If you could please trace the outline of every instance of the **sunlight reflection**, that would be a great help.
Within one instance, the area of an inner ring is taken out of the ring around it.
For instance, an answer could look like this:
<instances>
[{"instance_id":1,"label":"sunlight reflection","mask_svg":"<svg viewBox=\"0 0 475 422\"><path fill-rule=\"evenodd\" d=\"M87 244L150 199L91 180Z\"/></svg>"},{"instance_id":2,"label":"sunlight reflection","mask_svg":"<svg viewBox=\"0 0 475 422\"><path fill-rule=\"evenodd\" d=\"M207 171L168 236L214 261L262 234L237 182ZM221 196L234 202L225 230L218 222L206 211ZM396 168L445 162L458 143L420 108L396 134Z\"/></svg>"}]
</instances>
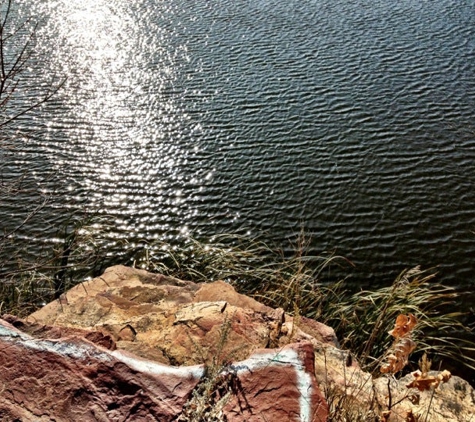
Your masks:
<instances>
[{"instance_id":1,"label":"sunlight reflection","mask_svg":"<svg viewBox=\"0 0 475 422\"><path fill-rule=\"evenodd\" d=\"M161 14L166 21L173 13L166 4L156 4L157 9L147 17L134 12L134 3L127 1L84 0L80 1L60 0L40 5L49 17L43 36L56 39L57 48L53 53L52 60L59 71L69 76L62 94L68 107L68 116L60 115L48 128L51 138L57 138L59 127L68 146L68 154L74 157L71 168L63 168L56 160L55 165L63 172L71 174L71 179L82 182L88 191L95 192L87 197L89 204L106 212L109 207L124 214L131 214L160 200L175 205L168 211L179 215L187 199L176 189L185 180L180 170L187 162L188 149L182 145L188 118L180 100L179 82L181 63L189 61L187 48L159 25ZM200 131L201 127L193 127L191 131Z\"/></svg>"}]
</instances>

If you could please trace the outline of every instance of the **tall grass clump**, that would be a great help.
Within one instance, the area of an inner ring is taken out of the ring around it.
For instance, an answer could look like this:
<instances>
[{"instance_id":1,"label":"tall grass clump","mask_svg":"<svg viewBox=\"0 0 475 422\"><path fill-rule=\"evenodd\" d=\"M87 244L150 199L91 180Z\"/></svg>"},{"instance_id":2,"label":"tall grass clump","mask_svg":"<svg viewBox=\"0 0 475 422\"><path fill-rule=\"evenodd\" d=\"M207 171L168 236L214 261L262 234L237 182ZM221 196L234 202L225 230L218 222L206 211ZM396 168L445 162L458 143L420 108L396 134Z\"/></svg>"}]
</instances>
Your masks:
<instances>
[{"instance_id":1,"label":"tall grass clump","mask_svg":"<svg viewBox=\"0 0 475 422\"><path fill-rule=\"evenodd\" d=\"M305 255L307 243L303 238L298 241L293 254L288 255L283 251L257 239L252 239L240 236L223 235L215 237L212 243L202 243L190 237L181 248L164 242L155 242L140 252L135 265L148 270L198 282L206 282L221 280L229 282L241 293L251 296L272 307L279 307L293 315L297 309L300 314L310 317L320 319L338 302L338 297L341 293L342 283L333 278L332 266L342 266L348 262L343 258L330 253L319 256Z\"/></svg>"},{"instance_id":2,"label":"tall grass clump","mask_svg":"<svg viewBox=\"0 0 475 422\"><path fill-rule=\"evenodd\" d=\"M387 335L392 323L399 314L414 314L419 322L412 336L418 345L419 354L415 358L426 352L431 353L436 359L455 362L475 371L475 360L472 356L475 349L475 344L469 339L473 337L473 332L461 322L464 313L456 310L458 294L454 289L437 282L433 271L424 271L418 266L411 269L403 271L390 286L372 290L363 290L343 298L335 309L335 313L329 316L328 322L334 327L341 340L342 346L351 350L359 357L360 361L366 369L375 370L380 362L379 358L390 345L391 340ZM417 360L413 360L414 367Z\"/></svg>"},{"instance_id":3,"label":"tall grass clump","mask_svg":"<svg viewBox=\"0 0 475 422\"><path fill-rule=\"evenodd\" d=\"M25 316L58 297L65 291L89 277L99 276L108 265L115 264L114 257L110 257L102 242L103 238L102 232L107 228L101 218L84 215L71 215L57 230L51 244L43 246L36 251L36 255L28 248L32 246L21 241L16 242L14 238L9 240L9 249L13 251L12 255L4 259L0 268L0 314L11 313L20 316Z\"/></svg>"},{"instance_id":4,"label":"tall grass clump","mask_svg":"<svg viewBox=\"0 0 475 422\"><path fill-rule=\"evenodd\" d=\"M238 291L273 307L280 307L292 315L310 317L333 327L343 348L351 350L365 369L375 373L383 355L390 345L390 340L387 335L392 323L399 314L414 314L420 322L413 336L419 347L411 366L417 366L417 360L423 352L428 352L436 359L463 365L475 371L475 361L473 357L475 346L469 339L474 337L472 331L462 323L462 313L455 310L458 294L454 289L437 282L433 271L424 271L417 267L402 272L390 286L368 290L353 291L344 279L335 278L333 269L337 265L339 274L352 263L334 253L317 256L306 254L309 243L302 234L294 246L294 253L290 255L259 240L224 235L216 238L214 242L205 244L189 238L183 248L175 247L163 242L154 243L141 251L135 264L149 270L199 282L206 282L222 279L234 285Z\"/></svg>"}]
</instances>

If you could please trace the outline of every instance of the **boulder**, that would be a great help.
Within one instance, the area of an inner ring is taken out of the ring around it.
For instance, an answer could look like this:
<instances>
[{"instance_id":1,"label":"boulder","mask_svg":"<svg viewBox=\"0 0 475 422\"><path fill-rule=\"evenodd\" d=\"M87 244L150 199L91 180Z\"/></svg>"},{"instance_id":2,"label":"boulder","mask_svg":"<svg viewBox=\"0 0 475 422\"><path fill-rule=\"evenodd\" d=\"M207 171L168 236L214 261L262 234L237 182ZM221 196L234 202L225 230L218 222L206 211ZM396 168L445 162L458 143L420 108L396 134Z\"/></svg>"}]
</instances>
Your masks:
<instances>
[{"instance_id":1,"label":"boulder","mask_svg":"<svg viewBox=\"0 0 475 422\"><path fill-rule=\"evenodd\" d=\"M223 359L232 360L246 359L256 349L282 346L295 341L309 341L317 345L326 344L337 345L336 337L332 329L322 324L306 319L297 327L293 327L293 320L281 310L275 310L236 292L232 286L221 281L207 284L198 284L160 275L154 275L142 270L121 266L108 268L102 276L75 286L56 301L50 303L28 317L26 322L40 327L44 325L97 331L111 337L119 349L134 353L143 358L171 365L185 365L204 364L218 355Z\"/></svg>"},{"instance_id":2,"label":"boulder","mask_svg":"<svg viewBox=\"0 0 475 422\"><path fill-rule=\"evenodd\" d=\"M327 419L327 407L315 376L314 344L333 344L335 337L327 327L309 324L315 334L321 329L320 341L296 327L291 328L296 340L293 344L284 325L294 324L291 317L238 293L227 283L197 284L122 266L108 268L102 276L76 286L54 301L23 320L8 315L2 326L0 365L10 368L0 378L9 394L1 396L0 407L4 413L25 420L152 420L180 420L201 399L196 393L203 384L213 384L216 390L208 400L208 408L220 409L222 421L266 421L270 420L303 421L323 421ZM220 392L226 396L218 403ZM30 390L32 395L18 394ZM170 399L171 392L176 392L176 397ZM210 376L211 368L218 369Z\"/></svg>"},{"instance_id":3,"label":"boulder","mask_svg":"<svg viewBox=\"0 0 475 422\"><path fill-rule=\"evenodd\" d=\"M74 335L55 339L37 339L20 331L5 321L0 320L0 415L2 421L124 421L128 420L145 421L172 421L180 412L203 374L203 367L175 368L140 359L121 351L111 351L89 341L83 336Z\"/></svg>"},{"instance_id":4,"label":"boulder","mask_svg":"<svg viewBox=\"0 0 475 422\"><path fill-rule=\"evenodd\" d=\"M191 394L205 375L205 366L193 366L171 367L140 358L122 350L110 350L87 340L78 330L66 337L58 337L58 331L55 339L35 338L20 331L4 320L0 320L0 358L1 376L0 414L2 421L72 421L173 421L180 417ZM312 344L293 344L278 350L258 350L245 361L223 364L215 377L220 379L219 386L232 393L222 403L222 413L228 422L247 420L256 422L280 419L288 421L325 421L327 417L326 403L317 385L313 368L314 357ZM54 331L46 328L41 334ZM69 330L62 332L71 334Z\"/></svg>"},{"instance_id":5,"label":"boulder","mask_svg":"<svg viewBox=\"0 0 475 422\"><path fill-rule=\"evenodd\" d=\"M334 332L330 327L304 317L293 318L280 309L273 309L239 293L230 285L221 281L204 285L122 266L108 268L102 276L80 284L23 320L6 315L0 327L0 420L47 421L187 421L196 420L239 422L292 421L360 420L409 421L420 415L430 421L468 420L475 412L473 387L456 376L432 392L408 392L406 380L390 379L389 390L387 376L376 379L362 369L350 352L340 349Z\"/></svg>"}]
</instances>

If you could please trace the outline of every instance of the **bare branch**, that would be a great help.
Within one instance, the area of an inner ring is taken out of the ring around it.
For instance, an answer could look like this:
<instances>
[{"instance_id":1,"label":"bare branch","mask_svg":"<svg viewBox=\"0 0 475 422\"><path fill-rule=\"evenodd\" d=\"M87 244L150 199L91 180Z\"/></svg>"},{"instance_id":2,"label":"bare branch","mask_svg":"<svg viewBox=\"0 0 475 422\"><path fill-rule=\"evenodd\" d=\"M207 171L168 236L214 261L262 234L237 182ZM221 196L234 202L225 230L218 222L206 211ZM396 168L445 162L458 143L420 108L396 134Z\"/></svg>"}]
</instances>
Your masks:
<instances>
[{"instance_id":1,"label":"bare branch","mask_svg":"<svg viewBox=\"0 0 475 422\"><path fill-rule=\"evenodd\" d=\"M0 109L1 113L0 122L0 128L10 124L17 119L43 104L51 99L65 83L65 79L57 83L53 80L48 88L37 96L39 99L31 104L23 107L20 106L13 110L7 113L8 105L13 99L14 95L21 85L22 81L20 77L24 70L33 53L33 46L39 24L38 22L32 26L26 38L22 43L20 48L15 51L11 59L6 58L7 41L10 45L15 37L20 37L22 32L31 21L31 19L26 19L19 23L7 34L6 27L11 15L13 0L7 0L0 23Z\"/></svg>"}]
</instances>

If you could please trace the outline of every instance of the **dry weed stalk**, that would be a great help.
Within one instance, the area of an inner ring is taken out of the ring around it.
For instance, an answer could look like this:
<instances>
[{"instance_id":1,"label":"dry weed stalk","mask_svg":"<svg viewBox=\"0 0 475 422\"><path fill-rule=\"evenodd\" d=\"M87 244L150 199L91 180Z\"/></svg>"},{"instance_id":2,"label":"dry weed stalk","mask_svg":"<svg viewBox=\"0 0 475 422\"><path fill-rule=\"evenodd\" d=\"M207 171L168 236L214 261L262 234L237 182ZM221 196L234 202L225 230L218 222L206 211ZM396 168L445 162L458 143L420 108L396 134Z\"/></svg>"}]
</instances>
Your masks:
<instances>
[{"instance_id":1,"label":"dry weed stalk","mask_svg":"<svg viewBox=\"0 0 475 422\"><path fill-rule=\"evenodd\" d=\"M384 374L395 374L400 371L407 365L409 356L415 348L416 344L411 337L413 331L418 322L416 317L412 314L407 315L401 314L397 317L394 329L388 332L395 339L385 358L385 361L381 364L380 371ZM420 370L411 373L414 379L405 387L409 390L414 388L420 391L432 390L431 400L428 407L426 415L426 421L430 411L430 405L435 390L442 382L446 382L450 379L451 375L450 371L445 370L435 375L428 375L431 367L431 363L425 352L419 363ZM403 400L408 399L414 404L418 402L419 394L411 394L408 392L394 404L392 401L391 385L390 378L388 378L388 409L381 413L380 422L388 422L393 412L393 407L402 402ZM404 422L417 422L421 420L421 416L416 414L411 409L405 412ZM418 400L413 400L415 396Z\"/></svg>"},{"instance_id":2,"label":"dry weed stalk","mask_svg":"<svg viewBox=\"0 0 475 422\"><path fill-rule=\"evenodd\" d=\"M222 355L230 333L233 315L229 317L227 315L221 327L215 353L214 352L210 358L209 351L204 351L202 347L189 336L190 340L193 344L201 358L205 369L204 374L200 382L193 391L192 395L184 407L183 411L178 420L181 422L225 422L226 418L223 412L225 406L229 400L236 387L237 382L232 371L228 371L229 363L239 348L232 351L226 356Z\"/></svg>"},{"instance_id":3,"label":"dry weed stalk","mask_svg":"<svg viewBox=\"0 0 475 422\"><path fill-rule=\"evenodd\" d=\"M417 324L417 318L412 314L407 315L399 314L396 319L394 328L387 333L395 339L392 345L388 351L384 361L379 368L382 374L394 374L400 371L407 365L409 356L415 348L416 344L412 338L412 332ZM380 418L380 422L389 422L393 412L392 408L397 404L409 397L405 395L394 404L391 389L391 379L388 377L388 409L382 412ZM416 421L419 419L411 412L406 415L405 422Z\"/></svg>"},{"instance_id":4,"label":"dry weed stalk","mask_svg":"<svg viewBox=\"0 0 475 422\"><path fill-rule=\"evenodd\" d=\"M451 374L448 370L444 370L436 375L429 375L430 370L432 362L427 358L427 354L425 352L419 363L420 370L415 371L411 373L411 374L415 379L405 386L408 388L416 388L420 391L424 391L432 389L436 389L441 383L446 382L451 378Z\"/></svg>"},{"instance_id":5,"label":"dry weed stalk","mask_svg":"<svg viewBox=\"0 0 475 422\"><path fill-rule=\"evenodd\" d=\"M447 369L434 376L429 375L418 370L410 374L414 377L414 380L410 383L405 386L408 388L416 388L420 391L430 390L432 388L436 389L441 383L446 382L451 378L451 374Z\"/></svg>"},{"instance_id":6,"label":"dry weed stalk","mask_svg":"<svg viewBox=\"0 0 475 422\"><path fill-rule=\"evenodd\" d=\"M407 365L409 356L415 348L416 344L411 337L412 331L418 322L416 318L413 314L405 315L401 314L396 318L395 328L388 333L396 339L389 350L389 353L386 357L386 361L381 366L380 371L383 373L396 373L403 369Z\"/></svg>"}]
</instances>

